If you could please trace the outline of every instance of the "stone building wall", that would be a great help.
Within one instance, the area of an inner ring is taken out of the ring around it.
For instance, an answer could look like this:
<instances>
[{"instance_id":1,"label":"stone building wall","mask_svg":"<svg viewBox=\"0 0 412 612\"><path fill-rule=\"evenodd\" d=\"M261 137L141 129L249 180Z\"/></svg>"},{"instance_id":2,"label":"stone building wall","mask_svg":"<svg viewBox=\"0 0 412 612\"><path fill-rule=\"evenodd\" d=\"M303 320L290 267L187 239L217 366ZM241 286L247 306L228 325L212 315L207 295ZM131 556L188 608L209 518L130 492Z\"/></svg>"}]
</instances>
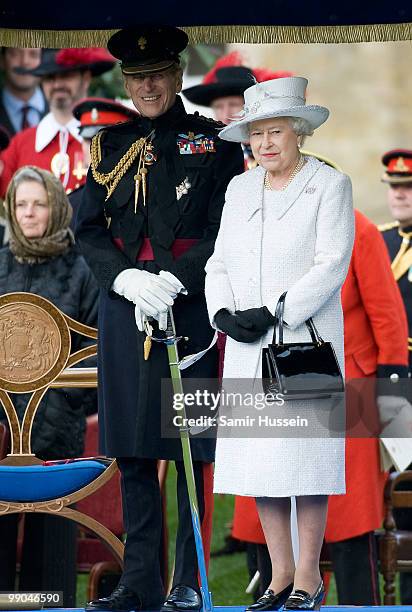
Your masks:
<instances>
[{"instance_id":1,"label":"stone building wall","mask_svg":"<svg viewBox=\"0 0 412 612\"><path fill-rule=\"evenodd\" d=\"M297 76L303 76L309 79L307 102L327 106L331 112L330 118L305 144L306 148L317 152L336 161L353 180L355 206L376 222L390 221L386 206L386 186L379 181L383 170L380 159L383 152L393 148L412 148L412 42L379 43L324 45L319 44L307 45L280 44L276 45L230 45L230 49L239 49L251 67L261 66L278 70L290 70Z\"/></svg>"}]
</instances>

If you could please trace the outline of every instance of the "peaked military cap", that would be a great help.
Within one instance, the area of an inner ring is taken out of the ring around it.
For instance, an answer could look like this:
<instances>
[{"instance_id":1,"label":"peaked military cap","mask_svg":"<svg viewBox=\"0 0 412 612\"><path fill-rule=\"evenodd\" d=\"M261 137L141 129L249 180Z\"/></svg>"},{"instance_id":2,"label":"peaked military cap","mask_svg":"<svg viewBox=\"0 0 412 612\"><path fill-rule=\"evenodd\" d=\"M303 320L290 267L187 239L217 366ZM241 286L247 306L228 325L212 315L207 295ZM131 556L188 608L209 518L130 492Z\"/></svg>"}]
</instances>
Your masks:
<instances>
[{"instance_id":1,"label":"peaked military cap","mask_svg":"<svg viewBox=\"0 0 412 612\"><path fill-rule=\"evenodd\" d=\"M384 182L392 184L407 183L412 182L412 150L402 149L396 149L387 152L382 157L382 162L386 169L381 180Z\"/></svg>"},{"instance_id":2,"label":"peaked military cap","mask_svg":"<svg viewBox=\"0 0 412 612\"><path fill-rule=\"evenodd\" d=\"M121 61L121 71L127 75L161 71L180 63L179 53L186 48L188 41L188 36L183 30L170 26L144 26L123 29L114 34L108 41L108 49L112 55Z\"/></svg>"},{"instance_id":3,"label":"peaked military cap","mask_svg":"<svg viewBox=\"0 0 412 612\"><path fill-rule=\"evenodd\" d=\"M110 125L114 125L134 119L140 115L134 110L112 99L101 98L97 97L90 97L80 100L72 109L74 117L80 121L79 134L85 138L90 139L102 128Z\"/></svg>"}]
</instances>

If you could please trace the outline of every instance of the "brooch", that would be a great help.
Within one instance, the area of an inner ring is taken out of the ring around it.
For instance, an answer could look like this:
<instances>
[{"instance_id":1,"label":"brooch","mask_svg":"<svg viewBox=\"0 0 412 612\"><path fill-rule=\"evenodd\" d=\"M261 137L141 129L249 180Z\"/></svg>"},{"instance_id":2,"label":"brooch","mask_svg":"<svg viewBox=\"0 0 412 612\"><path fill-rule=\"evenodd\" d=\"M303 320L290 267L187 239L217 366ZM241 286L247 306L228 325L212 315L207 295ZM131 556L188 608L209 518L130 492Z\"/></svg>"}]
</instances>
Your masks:
<instances>
[{"instance_id":1,"label":"brooch","mask_svg":"<svg viewBox=\"0 0 412 612\"><path fill-rule=\"evenodd\" d=\"M176 196L177 200L180 200L183 195L187 194L189 189L191 188L191 184L188 179L188 177L186 177L182 182L182 183L177 186L176 187Z\"/></svg>"},{"instance_id":2,"label":"brooch","mask_svg":"<svg viewBox=\"0 0 412 612\"><path fill-rule=\"evenodd\" d=\"M202 134L194 134L194 132L188 132L188 134L179 134L178 137L177 142L179 153L183 155L188 154L197 154L215 152L215 146L214 139L206 136Z\"/></svg>"}]
</instances>

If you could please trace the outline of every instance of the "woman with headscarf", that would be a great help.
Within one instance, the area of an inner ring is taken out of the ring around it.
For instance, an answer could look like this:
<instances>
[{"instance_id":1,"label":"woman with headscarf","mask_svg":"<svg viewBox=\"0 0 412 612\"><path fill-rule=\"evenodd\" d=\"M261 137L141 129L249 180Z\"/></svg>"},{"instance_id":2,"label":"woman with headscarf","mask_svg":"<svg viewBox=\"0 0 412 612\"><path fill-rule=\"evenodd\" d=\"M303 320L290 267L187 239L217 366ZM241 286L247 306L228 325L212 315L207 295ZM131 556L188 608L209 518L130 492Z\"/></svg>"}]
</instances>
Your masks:
<instances>
[{"instance_id":1,"label":"woman with headscarf","mask_svg":"<svg viewBox=\"0 0 412 612\"><path fill-rule=\"evenodd\" d=\"M222 383L234 381L236 392L240 391L242 383L255 394L255 412L249 413L252 426L242 428L219 426L215 467L215 492L255 497L272 564L272 579L268 589L260 599L249 607L248 611L279 610L284 604L285 610L319 609L325 593L319 570L319 559L325 528L328 496L345 493L344 422L340 413L328 399L303 399L275 403L266 408L266 416L280 418L283 427L254 428L252 418L259 423L262 406L257 404L262 386L262 349L272 342L275 309L280 297L286 293L284 306L285 342L307 342L309 333L304 322L312 318L322 337L333 344L340 367L344 371L343 321L340 292L349 265L354 235L351 183L348 177L314 158L303 155L300 150L303 139L327 120L329 113L325 107L305 104L307 79L290 76L257 84L245 90L245 110L219 133L222 139L238 142L249 140L258 166L232 179L228 186L221 224L214 251L206 266L205 290L211 325L228 335ZM299 557L295 565L292 547L290 518L292 496L296 497L299 544ZM324 425L337 415L341 418L341 431L335 432ZM239 403L227 406L237 417ZM308 425L307 430L299 426L299 418ZM250 405L247 392L244 406Z\"/></svg>"},{"instance_id":2,"label":"woman with headscarf","mask_svg":"<svg viewBox=\"0 0 412 612\"><path fill-rule=\"evenodd\" d=\"M61 182L48 171L32 166L24 166L14 174L6 194L5 207L10 234L9 246L0 251L0 295L12 292L30 292L48 299L70 317L90 326L97 326L98 290L95 280L83 258L74 247L73 235L69 227L72 214L72 210ZM25 515L25 534L21 563L19 590L32 591L63 591L65 607L74 606L76 587L76 525L62 518L33 513ZM95 390L69 389L50 389L40 404L34 421L31 439L33 452L43 460L68 458L82 456L87 413L97 409ZM17 514L0 519L0 590L14 590L16 563ZM23 416L29 395L14 395L13 400L20 420ZM77 350L92 342L74 333L72 340L72 350Z\"/></svg>"}]
</instances>

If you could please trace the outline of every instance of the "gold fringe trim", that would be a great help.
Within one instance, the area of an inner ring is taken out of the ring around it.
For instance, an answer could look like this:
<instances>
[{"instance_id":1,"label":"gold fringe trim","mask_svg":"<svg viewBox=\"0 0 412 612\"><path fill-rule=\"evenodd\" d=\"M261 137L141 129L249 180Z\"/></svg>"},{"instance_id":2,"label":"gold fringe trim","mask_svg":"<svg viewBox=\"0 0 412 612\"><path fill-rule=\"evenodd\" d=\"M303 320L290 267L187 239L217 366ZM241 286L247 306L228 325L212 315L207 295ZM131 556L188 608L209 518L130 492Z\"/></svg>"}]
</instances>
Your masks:
<instances>
[{"instance_id":1,"label":"gold fringe trim","mask_svg":"<svg viewBox=\"0 0 412 612\"><path fill-rule=\"evenodd\" d=\"M273 43L351 43L397 41L412 40L412 23L400 23L396 24L386 24L331 26L284 26L266 25L202 26L184 27L192 44L203 43L211 44L220 43L252 43L256 44ZM37 30L0 28L0 46L40 47L53 48L100 46L105 46L108 40L117 30Z\"/></svg>"}]
</instances>

